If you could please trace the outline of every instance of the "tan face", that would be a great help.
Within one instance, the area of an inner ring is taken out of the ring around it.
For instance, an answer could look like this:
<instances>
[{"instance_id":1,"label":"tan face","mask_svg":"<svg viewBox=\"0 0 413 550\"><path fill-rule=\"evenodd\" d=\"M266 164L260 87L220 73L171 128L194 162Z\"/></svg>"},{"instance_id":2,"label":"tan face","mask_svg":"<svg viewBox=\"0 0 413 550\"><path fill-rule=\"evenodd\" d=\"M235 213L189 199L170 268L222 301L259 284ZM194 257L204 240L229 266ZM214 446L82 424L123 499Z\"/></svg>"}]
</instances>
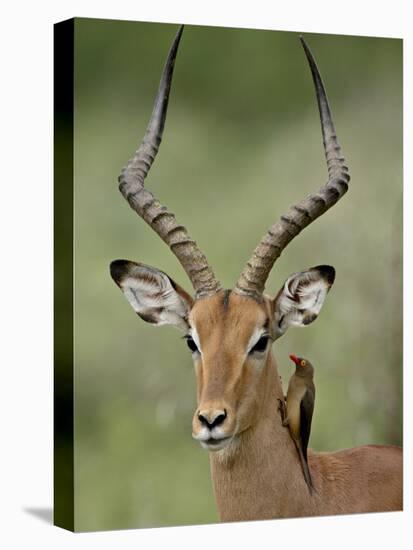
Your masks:
<instances>
[{"instance_id":1,"label":"tan face","mask_svg":"<svg viewBox=\"0 0 413 550\"><path fill-rule=\"evenodd\" d=\"M222 290L214 296L197 301L190 312L188 336L194 362L197 381L197 401L198 405L193 417L193 437L209 450L219 450L225 447L239 434L254 424L259 412L261 388L264 382L267 360L272 342L270 334L271 326L271 302L265 300L259 305L255 300Z\"/></svg>"},{"instance_id":2,"label":"tan face","mask_svg":"<svg viewBox=\"0 0 413 550\"><path fill-rule=\"evenodd\" d=\"M193 436L205 448L212 450L222 449L257 421L264 395L270 366L269 356L272 341L283 335L290 326L306 326L316 319L334 279L334 269L328 266L319 266L290 275L274 299L262 297L259 303L252 298L222 290L213 295L195 300L165 273L150 266L126 260L117 260L111 263L111 275L137 314L145 321L155 326L172 325L185 333L194 361L197 380L197 397L198 405L193 418Z\"/></svg>"}]
</instances>

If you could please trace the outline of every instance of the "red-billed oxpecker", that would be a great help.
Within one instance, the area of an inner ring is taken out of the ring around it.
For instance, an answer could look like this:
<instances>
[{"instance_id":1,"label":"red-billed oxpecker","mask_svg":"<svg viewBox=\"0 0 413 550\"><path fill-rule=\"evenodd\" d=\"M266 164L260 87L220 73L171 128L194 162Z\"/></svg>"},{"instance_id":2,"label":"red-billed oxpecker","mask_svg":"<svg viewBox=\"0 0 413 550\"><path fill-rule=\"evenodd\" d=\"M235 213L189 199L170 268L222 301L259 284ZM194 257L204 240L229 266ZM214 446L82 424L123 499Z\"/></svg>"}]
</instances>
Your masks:
<instances>
[{"instance_id":1,"label":"red-billed oxpecker","mask_svg":"<svg viewBox=\"0 0 413 550\"><path fill-rule=\"evenodd\" d=\"M291 354L290 358L296 364L296 369L289 381L285 407L285 416L283 420L283 425L288 427L297 448L305 479L311 494L314 489L307 458L307 449L310 436L315 397L315 387L313 381L314 369L311 363L306 359Z\"/></svg>"}]
</instances>

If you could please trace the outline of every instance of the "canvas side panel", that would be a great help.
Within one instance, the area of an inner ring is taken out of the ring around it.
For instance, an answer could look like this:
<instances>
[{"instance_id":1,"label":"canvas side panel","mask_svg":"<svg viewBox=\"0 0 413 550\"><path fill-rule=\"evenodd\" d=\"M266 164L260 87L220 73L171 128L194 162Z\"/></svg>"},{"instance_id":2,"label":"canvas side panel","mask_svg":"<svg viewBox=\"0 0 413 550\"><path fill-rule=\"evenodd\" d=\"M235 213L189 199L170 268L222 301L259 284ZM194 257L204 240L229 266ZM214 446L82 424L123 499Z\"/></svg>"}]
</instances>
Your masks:
<instances>
[{"instance_id":1,"label":"canvas side panel","mask_svg":"<svg viewBox=\"0 0 413 550\"><path fill-rule=\"evenodd\" d=\"M55 24L54 29L54 525L74 531L74 453L73 348L73 173L74 89L74 19Z\"/></svg>"}]
</instances>

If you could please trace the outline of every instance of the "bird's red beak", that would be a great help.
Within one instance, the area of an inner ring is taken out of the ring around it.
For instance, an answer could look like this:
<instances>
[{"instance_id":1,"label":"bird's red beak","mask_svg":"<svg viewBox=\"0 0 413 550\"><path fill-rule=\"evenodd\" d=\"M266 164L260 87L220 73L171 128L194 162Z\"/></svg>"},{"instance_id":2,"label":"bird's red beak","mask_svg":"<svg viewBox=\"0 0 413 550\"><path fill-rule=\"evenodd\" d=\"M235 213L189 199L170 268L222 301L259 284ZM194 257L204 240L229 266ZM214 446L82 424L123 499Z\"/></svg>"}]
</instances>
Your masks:
<instances>
[{"instance_id":1,"label":"bird's red beak","mask_svg":"<svg viewBox=\"0 0 413 550\"><path fill-rule=\"evenodd\" d=\"M289 356L292 361L297 365L298 365L300 360L299 359L295 354L290 354L290 356Z\"/></svg>"}]
</instances>

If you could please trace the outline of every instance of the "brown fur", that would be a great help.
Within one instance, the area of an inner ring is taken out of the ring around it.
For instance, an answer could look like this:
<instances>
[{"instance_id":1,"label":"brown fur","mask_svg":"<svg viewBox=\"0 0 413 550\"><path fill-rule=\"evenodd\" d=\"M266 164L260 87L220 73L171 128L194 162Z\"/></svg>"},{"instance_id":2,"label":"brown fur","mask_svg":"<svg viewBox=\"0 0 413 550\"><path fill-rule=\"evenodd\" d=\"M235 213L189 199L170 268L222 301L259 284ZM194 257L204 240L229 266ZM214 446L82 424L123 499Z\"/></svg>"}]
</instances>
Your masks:
<instances>
[{"instance_id":1,"label":"brown fur","mask_svg":"<svg viewBox=\"0 0 413 550\"><path fill-rule=\"evenodd\" d=\"M224 449L210 453L211 469L216 500L221 520L228 521L340 514L402 510L402 451L399 447L370 445L329 453L308 453L315 492L310 495L304 479L295 446L288 431L283 427L277 405L283 394L275 360L269 350L261 362L246 355L246 347L254 330L272 318L273 301L267 298L260 304L253 300L231 293L224 309L222 293L195 302L189 317L190 323L198 332L202 353L196 361L198 389L198 409L193 418L193 433L201 429L197 413L200 409L205 410L224 409L228 412L223 428L229 434L236 433L232 442Z\"/></svg>"}]
</instances>

